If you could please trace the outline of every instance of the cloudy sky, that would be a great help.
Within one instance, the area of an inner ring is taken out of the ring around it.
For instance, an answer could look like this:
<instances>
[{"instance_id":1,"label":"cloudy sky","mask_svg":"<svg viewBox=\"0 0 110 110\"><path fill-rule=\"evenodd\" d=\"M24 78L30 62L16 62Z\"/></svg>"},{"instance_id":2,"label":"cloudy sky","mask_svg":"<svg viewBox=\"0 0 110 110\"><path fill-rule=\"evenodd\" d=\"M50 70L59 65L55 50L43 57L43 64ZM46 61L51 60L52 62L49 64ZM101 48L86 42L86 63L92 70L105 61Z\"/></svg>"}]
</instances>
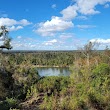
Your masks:
<instances>
[{"instance_id":1,"label":"cloudy sky","mask_svg":"<svg viewBox=\"0 0 110 110\"><path fill-rule=\"evenodd\" d=\"M92 42L96 41L101 44L100 45L100 49L104 49L106 45L110 46L110 0L0 0L0 26L5 25L8 29L10 31L9 35L12 39L12 43L13 49L20 50L72 50L76 49L80 47L89 41L93 41Z\"/></svg>"}]
</instances>

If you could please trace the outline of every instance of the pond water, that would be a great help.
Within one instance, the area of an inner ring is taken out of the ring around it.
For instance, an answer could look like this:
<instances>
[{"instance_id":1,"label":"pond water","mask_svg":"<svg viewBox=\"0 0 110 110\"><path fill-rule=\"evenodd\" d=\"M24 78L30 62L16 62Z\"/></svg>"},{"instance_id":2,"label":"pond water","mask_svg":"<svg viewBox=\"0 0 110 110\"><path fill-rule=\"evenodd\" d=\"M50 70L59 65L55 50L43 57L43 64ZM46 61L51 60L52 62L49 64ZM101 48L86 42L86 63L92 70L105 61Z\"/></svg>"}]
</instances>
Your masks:
<instances>
[{"instance_id":1,"label":"pond water","mask_svg":"<svg viewBox=\"0 0 110 110\"><path fill-rule=\"evenodd\" d=\"M39 74L41 77L44 76L69 76L70 74L69 68L65 67L67 68L62 68L58 67L60 68L56 67L47 67L49 68L45 67L41 67L37 68L37 70Z\"/></svg>"}]
</instances>

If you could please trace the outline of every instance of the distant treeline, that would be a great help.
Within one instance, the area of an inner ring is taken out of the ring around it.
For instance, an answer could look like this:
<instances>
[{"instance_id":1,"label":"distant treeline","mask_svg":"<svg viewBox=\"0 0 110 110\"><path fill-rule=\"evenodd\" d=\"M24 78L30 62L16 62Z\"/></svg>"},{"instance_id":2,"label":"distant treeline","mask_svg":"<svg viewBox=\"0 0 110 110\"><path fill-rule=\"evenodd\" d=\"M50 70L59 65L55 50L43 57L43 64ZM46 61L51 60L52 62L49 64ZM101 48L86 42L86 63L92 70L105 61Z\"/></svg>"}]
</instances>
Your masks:
<instances>
[{"instance_id":1,"label":"distant treeline","mask_svg":"<svg viewBox=\"0 0 110 110\"><path fill-rule=\"evenodd\" d=\"M32 65L45 66L68 66L72 64L73 64L75 56L75 54L78 52L72 51L11 51L13 52L9 51L9 52L7 51L2 53L8 56L6 57L10 57L9 58L10 63L14 63L13 62L17 64L15 65L18 65L24 62L28 63L27 62Z\"/></svg>"}]
</instances>

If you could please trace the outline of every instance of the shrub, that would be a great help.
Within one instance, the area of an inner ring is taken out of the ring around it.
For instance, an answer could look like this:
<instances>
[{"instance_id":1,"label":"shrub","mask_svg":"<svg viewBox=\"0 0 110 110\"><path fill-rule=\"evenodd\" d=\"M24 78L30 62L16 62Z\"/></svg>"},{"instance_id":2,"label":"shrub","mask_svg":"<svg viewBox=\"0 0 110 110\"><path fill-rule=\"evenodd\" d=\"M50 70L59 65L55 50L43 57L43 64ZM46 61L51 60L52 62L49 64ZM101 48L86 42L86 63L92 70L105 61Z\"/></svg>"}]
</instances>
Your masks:
<instances>
[{"instance_id":1,"label":"shrub","mask_svg":"<svg viewBox=\"0 0 110 110\"><path fill-rule=\"evenodd\" d=\"M98 75L103 76L104 75L108 75L110 73L110 69L109 65L105 63L103 63L99 64L98 66L95 66L97 67L93 69L93 74L97 76Z\"/></svg>"}]
</instances>

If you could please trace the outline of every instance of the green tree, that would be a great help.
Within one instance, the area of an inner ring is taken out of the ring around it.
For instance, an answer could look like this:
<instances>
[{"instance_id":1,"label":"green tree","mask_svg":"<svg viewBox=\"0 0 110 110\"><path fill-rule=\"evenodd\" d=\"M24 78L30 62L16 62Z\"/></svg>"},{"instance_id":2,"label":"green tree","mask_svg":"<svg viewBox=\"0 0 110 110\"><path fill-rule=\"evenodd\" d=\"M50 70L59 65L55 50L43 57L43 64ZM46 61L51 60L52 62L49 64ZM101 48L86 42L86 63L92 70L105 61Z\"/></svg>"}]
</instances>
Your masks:
<instances>
[{"instance_id":1,"label":"green tree","mask_svg":"<svg viewBox=\"0 0 110 110\"><path fill-rule=\"evenodd\" d=\"M86 61L89 68L90 65L90 58L95 54L96 54L98 46L99 46L99 44L96 40L95 42L89 42L85 45L83 46L85 47L81 48L81 52L84 56L86 59Z\"/></svg>"},{"instance_id":2,"label":"green tree","mask_svg":"<svg viewBox=\"0 0 110 110\"><path fill-rule=\"evenodd\" d=\"M2 41L4 41L3 45L0 46L1 49L5 48L9 50L10 49L12 49L12 47L10 43L11 43L11 37L10 39L8 35L9 33L9 32L6 27L7 26L1 26L0 28L1 32L0 33L0 37L2 37Z\"/></svg>"}]
</instances>

